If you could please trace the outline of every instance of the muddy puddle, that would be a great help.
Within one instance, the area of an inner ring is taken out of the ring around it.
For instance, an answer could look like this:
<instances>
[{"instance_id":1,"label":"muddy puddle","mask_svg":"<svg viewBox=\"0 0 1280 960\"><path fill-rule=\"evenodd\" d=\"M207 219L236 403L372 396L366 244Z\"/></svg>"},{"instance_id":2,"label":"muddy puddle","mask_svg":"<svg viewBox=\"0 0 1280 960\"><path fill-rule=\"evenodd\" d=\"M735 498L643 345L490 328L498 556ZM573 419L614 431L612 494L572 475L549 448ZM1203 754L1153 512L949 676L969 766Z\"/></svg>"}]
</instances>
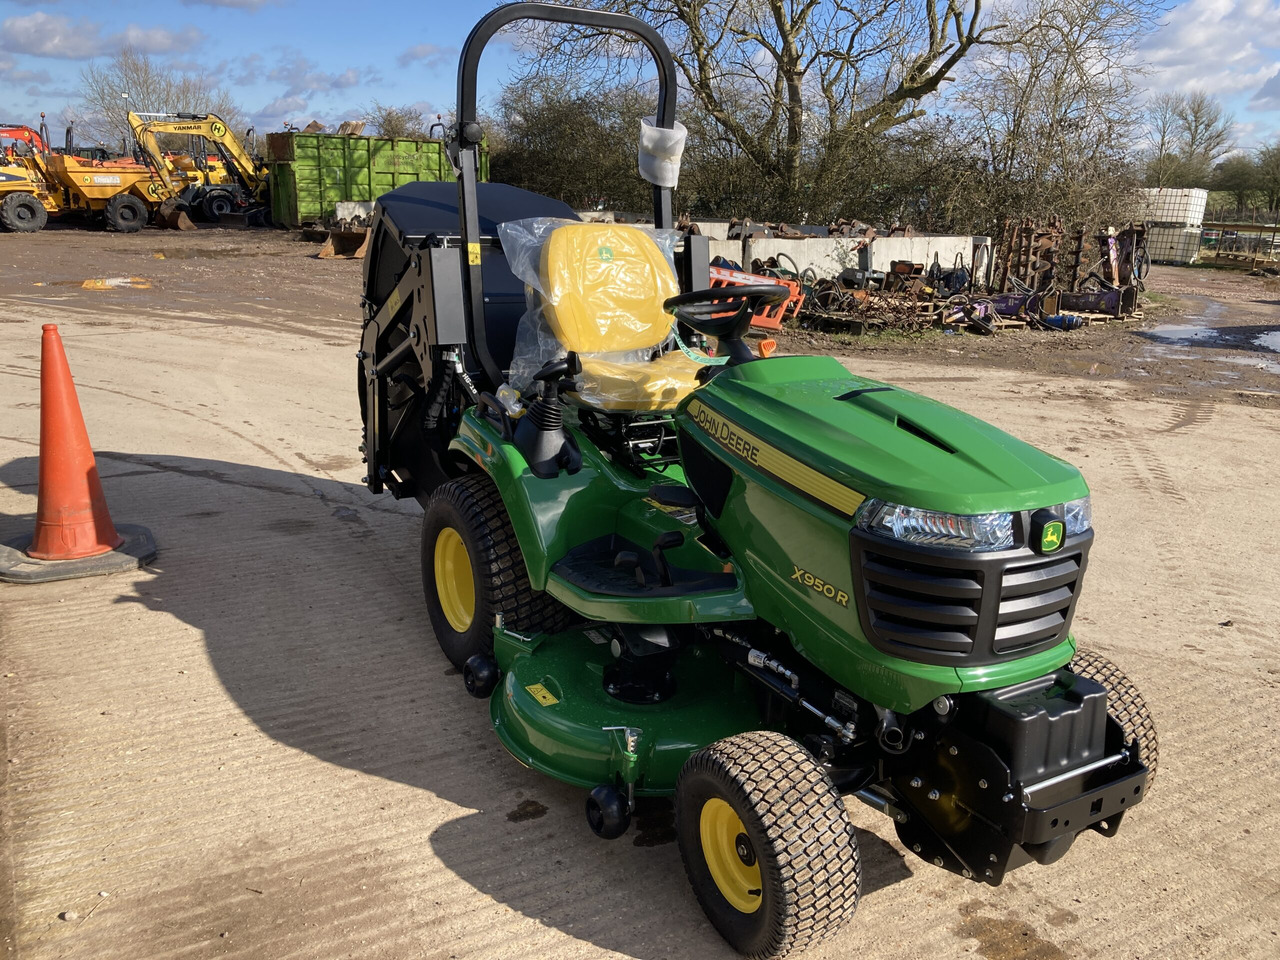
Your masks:
<instances>
[{"instance_id":1,"label":"muddy puddle","mask_svg":"<svg viewBox=\"0 0 1280 960\"><path fill-rule=\"evenodd\" d=\"M32 286L71 287L96 291L134 289L139 290L149 290L152 285L151 279L140 277L106 277L80 280L66 280L40 281L34 282Z\"/></svg>"},{"instance_id":2,"label":"muddy puddle","mask_svg":"<svg viewBox=\"0 0 1280 960\"><path fill-rule=\"evenodd\" d=\"M1137 334L1149 342L1140 359L1158 360L1205 360L1221 367L1222 380L1231 381L1240 377L1242 366L1280 376L1280 315L1271 323L1248 323L1230 322L1227 316L1228 305L1212 301L1204 304L1200 312L1180 317L1174 322L1158 324L1150 329Z\"/></svg>"}]
</instances>

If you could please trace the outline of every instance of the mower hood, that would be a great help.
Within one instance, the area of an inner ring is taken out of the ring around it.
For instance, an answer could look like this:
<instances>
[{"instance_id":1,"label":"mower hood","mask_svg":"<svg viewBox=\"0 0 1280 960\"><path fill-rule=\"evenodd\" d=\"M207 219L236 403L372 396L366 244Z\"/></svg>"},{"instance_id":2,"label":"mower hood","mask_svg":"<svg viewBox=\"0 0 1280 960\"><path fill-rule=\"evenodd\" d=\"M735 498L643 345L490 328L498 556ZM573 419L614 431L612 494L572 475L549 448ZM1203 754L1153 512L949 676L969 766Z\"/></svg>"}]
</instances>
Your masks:
<instances>
[{"instance_id":1,"label":"mower hood","mask_svg":"<svg viewBox=\"0 0 1280 960\"><path fill-rule=\"evenodd\" d=\"M831 357L782 357L731 366L694 394L684 411L700 430L728 432L732 452L734 426L770 448L865 496L922 508L961 514L1024 510L1067 502L1089 493L1079 469L972 416L921 395L851 374Z\"/></svg>"}]
</instances>

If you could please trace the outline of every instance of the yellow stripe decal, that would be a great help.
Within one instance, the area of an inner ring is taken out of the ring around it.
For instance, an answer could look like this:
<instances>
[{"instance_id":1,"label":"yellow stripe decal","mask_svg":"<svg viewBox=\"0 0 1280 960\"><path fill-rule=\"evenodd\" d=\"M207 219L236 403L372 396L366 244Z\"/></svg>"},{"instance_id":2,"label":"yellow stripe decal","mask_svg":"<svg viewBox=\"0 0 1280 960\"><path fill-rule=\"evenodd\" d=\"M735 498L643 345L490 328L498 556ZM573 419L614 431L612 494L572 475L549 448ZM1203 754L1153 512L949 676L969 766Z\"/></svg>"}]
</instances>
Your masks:
<instances>
[{"instance_id":1,"label":"yellow stripe decal","mask_svg":"<svg viewBox=\"0 0 1280 960\"><path fill-rule=\"evenodd\" d=\"M789 485L847 517L852 517L866 497L769 445L713 411L698 399L693 399L686 410L693 420L707 435L728 452Z\"/></svg>"}]
</instances>

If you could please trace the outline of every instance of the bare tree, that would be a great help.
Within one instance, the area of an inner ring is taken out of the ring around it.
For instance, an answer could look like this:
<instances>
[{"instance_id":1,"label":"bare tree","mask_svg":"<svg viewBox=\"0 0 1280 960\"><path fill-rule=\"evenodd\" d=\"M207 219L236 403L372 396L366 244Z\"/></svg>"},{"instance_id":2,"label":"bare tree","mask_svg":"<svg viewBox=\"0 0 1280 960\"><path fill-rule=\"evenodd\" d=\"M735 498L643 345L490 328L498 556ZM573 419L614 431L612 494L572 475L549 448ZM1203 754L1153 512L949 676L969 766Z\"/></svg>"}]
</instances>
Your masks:
<instances>
[{"instance_id":1,"label":"bare tree","mask_svg":"<svg viewBox=\"0 0 1280 960\"><path fill-rule=\"evenodd\" d=\"M1234 144L1232 133L1234 122L1233 115L1226 112L1218 101L1203 91L1195 91L1182 98L1177 105L1175 112L1179 127L1180 151L1186 161L1200 163L1209 167L1231 150Z\"/></svg>"},{"instance_id":2,"label":"bare tree","mask_svg":"<svg viewBox=\"0 0 1280 960\"><path fill-rule=\"evenodd\" d=\"M218 87L213 79L202 73L184 73L166 68L148 55L127 47L107 61L92 61L81 71L81 97L74 113L78 130L109 145L130 141L131 135L126 118L127 111L153 112L213 113L224 119L233 130L243 130L245 123L244 115L227 92Z\"/></svg>"},{"instance_id":3,"label":"bare tree","mask_svg":"<svg viewBox=\"0 0 1280 960\"><path fill-rule=\"evenodd\" d=\"M575 0L579 5L623 11L657 26L672 49L683 80L711 132L752 164L758 176L779 183L797 198L804 184L823 180L827 161L838 159L831 149L876 135L923 116L922 103L936 92L960 61L995 29L983 22L983 0L836 0ZM592 70L617 77L635 69L639 63L635 42L584 28L538 27L524 61L525 78L584 74Z\"/></svg>"},{"instance_id":4,"label":"bare tree","mask_svg":"<svg viewBox=\"0 0 1280 960\"><path fill-rule=\"evenodd\" d=\"M992 178L987 201L992 218L1057 215L1072 221L1112 222L1129 217L1135 204L1136 176L1128 160L1134 130L1140 128L1135 65L1137 43L1148 30L1152 0L1028 0L997 9L1013 19L1016 5L1018 25L1000 44L985 46L972 60L954 98L958 118L972 129L975 148L985 153Z\"/></svg>"},{"instance_id":5,"label":"bare tree","mask_svg":"<svg viewBox=\"0 0 1280 960\"><path fill-rule=\"evenodd\" d=\"M1147 186L1164 187L1172 186L1178 176L1181 162L1177 152L1179 123L1177 115L1182 98L1180 94L1167 91L1151 97L1147 105L1147 138L1149 145L1146 178Z\"/></svg>"},{"instance_id":6,"label":"bare tree","mask_svg":"<svg viewBox=\"0 0 1280 960\"><path fill-rule=\"evenodd\" d=\"M1156 95L1148 101L1146 117L1150 147L1147 159L1146 181L1150 187L1208 187L1215 166L1234 146L1233 136L1234 118L1216 99L1201 90L1187 94L1167 92Z\"/></svg>"},{"instance_id":7,"label":"bare tree","mask_svg":"<svg viewBox=\"0 0 1280 960\"><path fill-rule=\"evenodd\" d=\"M381 137L417 140L429 140L429 127L422 111L413 105L397 106L387 105L375 100L364 112L363 120L376 131L376 135Z\"/></svg>"}]
</instances>

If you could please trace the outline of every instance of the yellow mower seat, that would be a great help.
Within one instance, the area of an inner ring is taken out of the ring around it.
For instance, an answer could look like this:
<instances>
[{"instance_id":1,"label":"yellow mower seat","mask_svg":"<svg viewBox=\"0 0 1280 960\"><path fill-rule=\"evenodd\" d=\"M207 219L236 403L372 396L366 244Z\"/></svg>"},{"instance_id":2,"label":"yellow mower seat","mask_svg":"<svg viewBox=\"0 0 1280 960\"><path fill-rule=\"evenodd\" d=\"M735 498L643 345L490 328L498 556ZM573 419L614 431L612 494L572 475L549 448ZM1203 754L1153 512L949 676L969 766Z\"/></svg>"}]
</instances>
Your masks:
<instances>
[{"instance_id":1,"label":"yellow mower seat","mask_svg":"<svg viewBox=\"0 0 1280 960\"><path fill-rule=\"evenodd\" d=\"M544 293L544 315L551 330L564 348L578 354L582 367L580 392L571 396L584 405L612 412L663 412L671 410L698 385L696 374L702 365L678 351L658 353L672 331L673 318L662 309L663 301L679 293L678 283L664 255L650 236L633 226L573 222L553 229L543 246L539 275Z\"/></svg>"}]
</instances>

